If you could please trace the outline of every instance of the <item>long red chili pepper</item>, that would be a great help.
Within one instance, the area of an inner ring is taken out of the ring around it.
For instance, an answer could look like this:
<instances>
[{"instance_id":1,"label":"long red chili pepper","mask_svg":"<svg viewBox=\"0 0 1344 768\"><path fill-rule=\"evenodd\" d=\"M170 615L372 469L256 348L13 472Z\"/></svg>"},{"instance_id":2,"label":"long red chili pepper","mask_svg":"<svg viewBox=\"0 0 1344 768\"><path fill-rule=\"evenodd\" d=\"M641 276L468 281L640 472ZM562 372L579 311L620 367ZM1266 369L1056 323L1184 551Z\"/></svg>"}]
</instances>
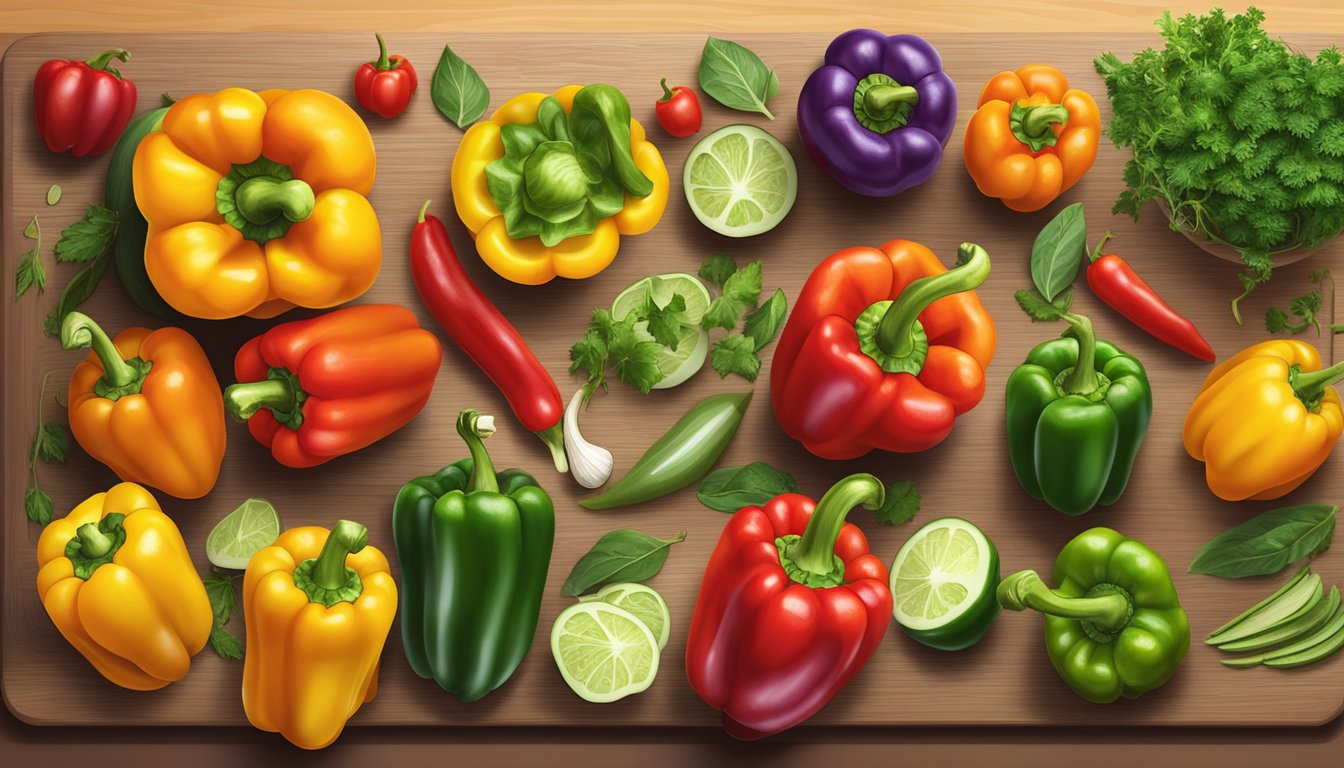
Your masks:
<instances>
[{"instance_id":1,"label":"long red chili pepper","mask_svg":"<svg viewBox=\"0 0 1344 768\"><path fill-rule=\"evenodd\" d=\"M1153 337L1204 361L1213 362L1216 358L1215 353L1193 324L1174 310L1153 291L1125 260L1113 253L1100 256L1101 249L1113 235L1108 232L1089 255L1090 263L1086 270L1087 281L1093 292L1106 304Z\"/></svg>"},{"instance_id":2,"label":"long red chili pepper","mask_svg":"<svg viewBox=\"0 0 1344 768\"><path fill-rule=\"evenodd\" d=\"M438 323L491 380L505 397L518 420L542 439L550 449L557 471L566 472L568 467L564 451L562 429L563 405L558 387L512 325L472 282L459 261L443 223L434 216L426 216L427 202L420 212L411 242L410 257L413 281L422 299Z\"/></svg>"}]
</instances>

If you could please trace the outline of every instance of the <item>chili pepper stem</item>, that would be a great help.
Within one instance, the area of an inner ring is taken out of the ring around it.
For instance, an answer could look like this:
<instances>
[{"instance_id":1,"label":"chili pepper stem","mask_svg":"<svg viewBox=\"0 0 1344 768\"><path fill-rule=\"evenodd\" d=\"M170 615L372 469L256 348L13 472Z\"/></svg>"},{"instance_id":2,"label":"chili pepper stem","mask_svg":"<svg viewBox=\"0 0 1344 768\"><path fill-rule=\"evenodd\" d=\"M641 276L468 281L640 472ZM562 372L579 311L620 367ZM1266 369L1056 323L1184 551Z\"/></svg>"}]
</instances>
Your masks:
<instances>
[{"instance_id":1,"label":"chili pepper stem","mask_svg":"<svg viewBox=\"0 0 1344 768\"><path fill-rule=\"evenodd\" d=\"M300 179L283 180L267 176L257 176L248 179L239 185L235 193L235 204L239 213L250 222L264 225L282 214L290 223L304 221L311 215L315 204L315 197L311 187Z\"/></svg>"},{"instance_id":2,"label":"chili pepper stem","mask_svg":"<svg viewBox=\"0 0 1344 768\"><path fill-rule=\"evenodd\" d=\"M919 323L918 316L934 302L945 297L974 289L985 282L990 272L990 260L984 248L972 243L962 243L958 249L958 266L943 273L918 279L906 286L888 308L877 327L876 340L879 349L891 357L906 357L912 354L916 346L914 329Z\"/></svg>"},{"instance_id":3,"label":"chili pepper stem","mask_svg":"<svg viewBox=\"0 0 1344 768\"><path fill-rule=\"evenodd\" d=\"M346 561L348 555L360 552L368 544L368 533L365 526L346 520L340 520L332 529L312 568L311 577L315 585L326 590L337 590L347 586Z\"/></svg>"},{"instance_id":4,"label":"chili pepper stem","mask_svg":"<svg viewBox=\"0 0 1344 768\"><path fill-rule=\"evenodd\" d=\"M380 33L375 33L379 49L379 57L373 64L374 68L381 71L395 69L396 65L390 61L386 45L384 39Z\"/></svg>"},{"instance_id":5,"label":"chili pepper stem","mask_svg":"<svg viewBox=\"0 0 1344 768\"><path fill-rule=\"evenodd\" d=\"M424 203L422 207L419 212L418 219L418 223L424 223L427 211L432 201L427 199Z\"/></svg>"},{"instance_id":6,"label":"chili pepper stem","mask_svg":"<svg viewBox=\"0 0 1344 768\"><path fill-rule=\"evenodd\" d=\"M569 471L568 461L564 451L562 422L558 422L546 430L534 432L546 445L550 451L556 471L563 474Z\"/></svg>"},{"instance_id":7,"label":"chili pepper stem","mask_svg":"<svg viewBox=\"0 0 1344 768\"><path fill-rule=\"evenodd\" d=\"M1074 337L1078 343L1078 359L1064 383L1064 389L1067 394L1085 396L1097 390L1099 386L1098 378L1095 366L1096 338L1089 318L1085 316L1066 312L1063 317L1070 324L1064 335Z\"/></svg>"},{"instance_id":8,"label":"chili pepper stem","mask_svg":"<svg viewBox=\"0 0 1344 768\"><path fill-rule=\"evenodd\" d=\"M1297 371L1289 377L1295 393L1300 399L1310 407L1318 403L1325 389L1344 379L1344 361L1316 371L1306 372Z\"/></svg>"},{"instance_id":9,"label":"chili pepper stem","mask_svg":"<svg viewBox=\"0 0 1344 768\"><path fill-rule=\"evenodd\" d=\"M1094 263L1103 256L1102 250L1108 241L1116 236L1109 230L1104 233L1102 238L1092 250L1088 252L1090 263Z\"/></svg>"},{"instance_id":10,"label":"chili pepper stem","mask_svg":"<svg viewBox=\"0 0 1344 768\"><path fill-rule=\"evenodd\" d=\"M1050 589L1034 570L1024 570L1004 578L996 590L996 596L1002 607L1016 611L1022 611L1028 608L1056 617L1088 621L1099 630L1110 633L1118 631L1127 624L1132 610L1129 598L1117 591L1090 597L1066 597Z\"/></svg>"},{"instance_id":11,"label":"chili pepper stem","mask_svg":"<svg viewBox=\"0 0 1344 768\"><path fill-rule=\"evenodd\" d=\"M293 411L297 405L297 394L291 382L285 378L269 378L262 381L239 383L230 386L225 389L223 396L226 408L238 420L247 420L263 408L270 409L279 413L287 413Z\"/></svg>"},{"instance_id":12,"label":"chili pepper stem","mask_svg":"<svg viewBox=\"0 0 1344 768\"><path fill-rule=\"evenodd\" d=\"M95 70L109 71L117 74L109 66L114 58L125 63L131 59L131 54L127 49L108 49L97 54L86 61L87 66Z\"/></svg>"},{"instance_id":13,"label":"chili pepper stem","mask_svg":"<svg viewBox=\"0 0 1344 768\"><path fill-rule=\"evenodd\" d=\"M885 489L880 480L870 474L858 473L842 479L829 489L818 503L801 538L791 543L781 552L781 556L788 559L799 570L822 577L834 574L836 570L835 546L849 511L860 504L871 511L880 508L885 498Z\"/></svg>"},{"instance_id":14,"label":"chili pepper stem","mask_svg":"<svg viewBox=\"0 0 1344 768\"><path fill-rule=\"evenodd\" d=\"M676 95L667 85L667 80L665 77L660 79L660 84L663 90L664 94L659 100L661 102L666 102L671 100Z\"/></svg>"},{"instance_id":15,"label":"chili pepper stem","mask_svg":"<svg viewBox=\"0 0 1344 768\"><path fill-rule=\"evenodd\" d=\"M457 432L467 444L472 458L472 467L466 488L468 493L482 491L498 493L499 487L492 461L484 444L484 439L495 433L494 416L484 415L474 409L464 409L459 414L456 424Z\"/></svg>"},{"instance_id":16,"label":"chili pepper stem","mask_svg":"<svg viewBox=\"0 0 1344 768\"><path fill-rule=\"evenodd\" d=\"M102 380L110 389L130 388L142 375L124 359L112 340L95 321L81 312L73 311L66 315L61 325L60 339L63 348L69 351L92 347L105 372Z\"/></svg>"}]
</instances>

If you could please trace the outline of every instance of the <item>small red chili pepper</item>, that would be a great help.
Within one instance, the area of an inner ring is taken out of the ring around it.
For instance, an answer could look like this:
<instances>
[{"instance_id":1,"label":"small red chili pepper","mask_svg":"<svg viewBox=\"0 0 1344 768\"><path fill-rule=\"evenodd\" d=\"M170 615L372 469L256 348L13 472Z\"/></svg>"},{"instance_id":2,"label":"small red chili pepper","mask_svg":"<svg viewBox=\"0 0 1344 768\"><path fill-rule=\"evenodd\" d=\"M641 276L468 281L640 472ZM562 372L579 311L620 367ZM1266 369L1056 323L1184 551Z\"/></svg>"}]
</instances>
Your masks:
<instances>
[{"instance_id":1,"label":"small red chili pepper","mask_svg":"<svg viewBox=\"0 0 1344 768\"><path fill-rule=\"evenodd\" d=\"M443 223L438 218L425 215L430 202L426 200L413 233L410 252L412 278L419 294L436 321L491 380L504 396L520 423L539 437L549 447L557 472L568 472L561 422L564 410L557 385L512 325L471 280L460 262Z\"/></svg>"},{"instance_id":2,"label":"small red chili pepper","mask_svg":"<svg viewBox=\"0 0 1344 768\"><path fill-rule=\"evenodd\" d=\"M1113 253L1101 256L1101 249L1113 235L1108 231L1090 255L1090 262L1086 270L1087 281L1092 290L1103 302L1153 337L1204 361L1213 362L1216 358L1215 353L1193 324L1174 310L1152 290L1124 259Z\"/></svg>"},{"instance_id":3,"label":"small red chili pepper","mask_svg":"<svg viewBox=\"0 0 1344 768\"><path fill-rule=\"evenodd\" d=\"M694 91L687 87L679 86L669 89L663 77L661 84L665 95L655 103L656 116L665 131L674 137L683 138L701 130L702 120L701 106Z\"/></svg>"},{"instance_id":4,"label":"small red chili pepper","mask_svg":"<svg viewBox=\"0 0 1344 768\"><path fill-rule=\"evenodd\" d=\"M137 96L135 85L110 66L113 60L129 61L132 55L124 49L109 49L91 58L86 62L58 59L49 60L38 68L34 81L34 110L38 134L52 152L60 153L70 149L76 157L99 154L111 147L125 128L134 112Z\"/></svg>"},{"instance_id":5,"label":"small red chili pepper","mask_svg":"<svg viewBox=\"0 0 1344 768\"><path fill-rule=\"evenodd\" d=\"M418 84L416 72L410 62L400 55L388 55L385 42L381 34L375 33L379 48L379 57L376 61L363 63L355 73L354 86L357 99L362 106L384 118L394 117L405 111Z\"/></svg>"}]
</instances>

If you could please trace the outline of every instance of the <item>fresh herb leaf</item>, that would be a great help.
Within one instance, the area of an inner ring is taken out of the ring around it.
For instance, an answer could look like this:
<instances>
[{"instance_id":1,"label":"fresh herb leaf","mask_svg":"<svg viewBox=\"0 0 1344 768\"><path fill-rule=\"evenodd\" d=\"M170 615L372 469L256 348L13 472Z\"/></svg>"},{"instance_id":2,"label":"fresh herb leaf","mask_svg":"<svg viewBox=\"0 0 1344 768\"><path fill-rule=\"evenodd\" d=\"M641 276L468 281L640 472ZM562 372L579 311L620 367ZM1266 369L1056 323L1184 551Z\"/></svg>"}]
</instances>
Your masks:
<instances>
[{"instance_id":1,"label":"fresh herb leaf","mask_svg":"<svg viewBox=\"0 0 1344 768\"><path fill-rule=\"evenodd\" d=\"M912 520L921 508L922 498L913 481L898 481L887 486L882 506L875 513L877 523L888 525L898 525Z\"/></svg>"},{"instance_id":2,"label":"fresh herb leaf","mask_svg":"<svg viewBox=\"0 0 1344 768\"><path fill-rule=\"evenodd\" d=\"M1338 506L1325 504L1305 504L1265 512L1216 536L1201 548L1189 568L1189 572L1231 578L1276 574L1304 557L1314 556L1329 547L1335 528Z\"/></svg>"},{"instance_id":3,"label":"fresh herb leaf","mask_svg":"<svg viewBox=\"0 0 1344 768\"><path fill-rule=\"evenodd\" d=\"M96 204L89 204L83 217L65 228L61 233L55 247L57 261L65 262L88 262L93 261L109 250L114 241L118 222L118 218L115 212Z\"/></svg>"},{"instance_id":4,"label":"fresh herb leaf","mask_svg":"<svg viewBox=\"0 0 1344 768\"><path fill-rule=\"evenodd\" d=\"M777 289L771 298L747 316L743 328L744 334L754 340L757 352L775 339L782 327L787 314L787 299L782 289Z\"/></svg>"},{"instance_id":5,"label":"fresh herb leaf","mask_svg":"<svg viewBox=\"0 0 1344 768\"><path fill-rule=\"evenodd\" d=\"M623 529L604 534L574 566L562 587L562 594L577 597L610 583L623 582L643 582L657 574L665 564L671 546L685 540L685 530L667 539L659 539L631 529Z\"/></svg>"},{"instance_id":6,"label":"fresh herb leaf","mask_svg":"<svg viewBox=\"0 0 1344 768\"><path fill-rule=\"evenodd\" d=\"M223 628L216 627L211 630L209 637L209 643L213 651L221 658L240 661L244 659L244 651L242 643L238 638Z\"/></svg>"},{"instance_id":7,"label":"fresh herb leaf","mask_svg":"<svg viewBox=\"0 0 1344 768\"><path fill-rule=\"evenodd\" d=\"M465 129L480 118L489 106L490 91L476 70L449 47L445 45L432 79L431 98L440 113L459 128Z\"/></svg>"},{"instance_id":8,"label":"fresh herb leaf","mask_svg":"<svg viewBox=\"0 0 1344 768\"><path fill-rule=\"evenodd\" d=\"M702 480L697 491L697 498L704 506L719 512L734 513L745 507L762 505L778 495L797 492L797 483L791 475L764 462L757 461L742 467L728 467L715 470Z\"/></svg>"},{"instance_id":9,"label":"fresh herb leaf","mask_svg":"<svg viewBox=\"0 0 1344 768\"><path fill-rule=\"evenodd\" d=\"M705 259L699 268L698 275L707 282L722 290L727 280L738 269L735 261L725 253L715 252Z\"/></svg>"},{"instance_id":10,"label":"fresh herb leaf","mask_svg":"<svg viewBox=\"0 0 1344 768\"><path fill-rule=\"evenodd\" d=\"M589 329L582 338L572 346L569 352L572 363L570 367L570 373L581 373L591 380L599 379L604 376L608 351L604 336L598 329Z\"/></svg>"},{"instance_id":11,"label":"fresh herb leaf","mask_svg":"<svg viewBox=\"0 0 1344 768\"><path fill-rule=\"evenodd\" d=\"M648 394L651 390L664 376L657 364L659 345L655 342L641 341L633 331L633 322L628 318L611 326L611 334L607 343L608 349L608 362L617 379L640 390L644 394Z\"/></svg>"},{"instance_id":12,"label":"fresh herb leaf","mask_svg":"<svg viewBox=\"0 0 1344 768\"><path fill-rule=\"evenodd\" d=\"M32 442L32 453L46 463L63 463L67 461L69 446L69 437L68 432L64 426L58 423L44 422L39 425Z\"/></svg>"},{"instance_id":13,"label":"fresh herb leaf","mask_svg":"<svg viewBox=\"0 0 1344 768\"><path fill-rule=\"evenodd\" d=\"M37 523L42 526L47 525L51 520L54 508L53 501L49 495L36 486L30 486L26 488L24 500L25 512L29 520Z\"/></svg>"},{"instance_id":14,"label":"fresh herb leaf","mask_svg":"<svg viewBox=\"0 0 1344 768\"><path fill-rule=\"evenodd\" d=\"M679 339L686 309L685 297L678 293L673 295L663 307L658 307L651 290L642 308L642 317L646 324L646 330L658 344L672 351L677 351Z\"/></svg>"},{"instance_id":15,"label":"fresh herb leaf","mask_svg":"<svg viewBox=\"0 0 1344 768\"><path fill-rule=\"evenodd\" d=\"M750 263L736 271L726 279L722 288L722 295L740 303L745 307L756 307L762 288L762 265L759 260Z\"/></svg>"},{"instance_id":16,"label":"fresh herb leaf","mask_svg":"<svg viewBox=\"0 0 1344 768\"><path fill-rule=\"evenodd\" d=\"M45 266L41 263L39 248L35 247L22 255L16 273L15 301L21 298L30 288L35 287L40 295L45 291L46 275Z\"/></svg>"},{"instance_id":17,"label":"fresh herb leaf","mask_svg":"<svg viewBox=\"0 0 1344 768\"><path fill-rule=\"evenodd\" d=\"M1015 292L1014 296L1020 307L1030 318L1034 322L1052 322L1061 319L1070 310L1074 289L1070 286L1053 301L1047 301L1034 289L1022 289Z\"/></svg>"},{"instance_id":18,"label":"fresh herb leaf","mask_svg":"<svg viewBox=\"0 0 1344 768\"><path fill-rule=\"evenodd\" d=\"M244 659L244 647L237 637L224 629L238 611L238 603L235 585L236 577L212 571L202 578L213 613L213 624L209 642L216 654L225 659L240 660Z\"/></svg>"},{"instance_id":19,"label":"fresh herb leaf","mask_svg":"<svg viewBox=\"0 0 1344 768\"><path fill-rule=\"evenodd\" d=\"M766 103L778 93L779 84L773 70L769 69L755 53L735 42L711 37L706 40L699 66L699 83L704 92L724 106L735 110L760 113L768 119L774 119Z\"/></svg>"},{"instance_id":20,"label":"fresh herb leaf","mask_svg":"<svg viewBox=\"0 0 1344 768\"><path fill-rule=\"evenodd\" d=\"M710 356L712 368L724 379L730 374L735 374L753 383L759 374L762 362L756 352L755 342L751 337L735 334L718 339L712 346Z\"/></svg>"},{"instance_id":21,"label":"fresh herb leaf","mask_svg":"<svg viewBox=\"0 0 1344 768\"><path fill-rule=\"evenodd\" d=\"M1033 282L1038 292L1048 301L1052 301L1074 282L1086 247L1086 223L1082 203L1075 203L1066 207L1038 233L1030 256L1030 269Z\"/></svg>"},{"instance_id":22,"label":"fresh herb leaf","mask_svg":"<svg viewBox=\"0 0 1344 768\"><path fill-rule=\"evenodd\" d=\"M722 328L730 331L736 328L746 308L744 304L730 297L722 295L712 301L700 323L707 331L716 328Z\"/></svg>"},{"instance_id":23,"label":"fresh herb leaf","mask_svg":"<svg viewBox=\"0 0 1344 768\"><path fill-rule=\"evenodd\" d=\"M25 492L25 512L29 519L44 526L50 522L54 506L51 497L39 487L37 465L39 460L45 463L59 462L64 463L68 457L69 439L65 426L44 421L44 408L46 401L46 389L52 373L48 373L43 378L39 389L38 426L33 438L28 456L28 471L30 482Z\"/></svg>"},{"instance_id":24,"label":"fresh herb leaf","mask_svg":"<svg viewBox=\"0 0 1344 768\"><path fill-rule=\"evenodd\" d=\"M44 332L48 337L58 338L60 326L66 315L75 309L90 297L101 281L111 262L109 251L93 262L88 264L73 275L64 288L59 299L44 321Z\"/></svg>"},{"instance_id":25,"label":"fresh herb leaf","mask_svg":"<svg viewBox=\"0 0 1344 768\"><path fill-rule=\"evenodd\" d=\"M62 188L56 184L52 184L49 188L46 195L46 204L49 206L54 206L58 204L62 196Z\"/></svg>"}]
</instances>

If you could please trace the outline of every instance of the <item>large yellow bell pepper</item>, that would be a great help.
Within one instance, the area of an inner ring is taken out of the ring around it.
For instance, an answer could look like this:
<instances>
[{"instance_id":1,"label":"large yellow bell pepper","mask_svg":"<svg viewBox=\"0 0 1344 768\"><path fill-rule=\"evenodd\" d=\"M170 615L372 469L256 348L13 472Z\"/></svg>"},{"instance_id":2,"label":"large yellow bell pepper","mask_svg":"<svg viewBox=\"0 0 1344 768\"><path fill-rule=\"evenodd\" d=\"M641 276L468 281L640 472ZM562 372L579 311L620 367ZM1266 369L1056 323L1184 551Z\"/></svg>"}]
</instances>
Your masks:
<instances>
[{"instance_id":1,"label":"large yellow bell pepper","mask_svg":"<svg viewBox=\"0 0 1344 768\"><path fill-rule=\"evenodd\" d=\"M164 116L162 129L148 134L138 147L133 162L134 200L149 223L145 254L147 275L166 302L184 314L213 320L239 316L272 317L294 307L325 308L347 302L367 291L377 275L381 258L381 236L377 218L366 197L375 181L375 158L372 138L360 117L336 96L316 90L254 92L240 88L227 88L216 93L189 96L176 102Z\"/></svg>"},{"instance_id":2,"label":"large yellow bell pepper","mask_svg":"<svg viewBox=\"0 0 1344 768\"><path fill-rule=\"evenodd\" d=\"M1299 340L1272 340L1248 347L1215 368L1207 377L1184 422L1183 443L1190 456L1205 462L1207 483L1212 492L1224 500L1273 499L1286 495L1307 480L1323 463L1344 432L1344 412L1333 384L1344 378L1344 362L1324 369L1317 349Z\"/></svg>"},{"instance_id":3,"label":"large yellow bell pepper","mask_svg":"<svg viewBox=\"0 0 1344 768\"><path fill-rule=\"evenodd\" d=\"M630 141L635 166L652 182L653 191L643 198L626 193L623 209L608 218L600 219L591 234L574 236L547 247L538 236L510 238L504 217L490 191L486 167L506 154L501 132L505 124L530 124L538 121L538 108L547 96L541 93L523 93L506 102L485 121L478 122L466 132L454 156L451 175L453 198L459 216L475 239L478 254L489 267L503 277L517 283L532 285L543 284L558 276L574 279L590 278L610 265L618 251L621 235L637 235L648 231L659 221L666 207L670 186L668 172L657 148L649 141L639 121L630 119ZM584 86L568 85L552 94L568 114L572 112L574 97Z\"/></svg>"},{"instance_id":4,"label":"large yellow bell pepper","mask_svg":"<svg viewBox=\"0 0 1344 768\"><path fill-rule=\"evenodd\" d=\"M156 690L187 675L192 657L204 647L213 627L211 604L177 528L146 489L133 483L121 483L80 503L64 519L54 520L43 530L37 545L37 588L44 607L61 634L109 681L132 690Z\"/></svg>"},{"instance_id":5,"label":"large yellow bell pepper","mask_svg":"<svg viewBox=\"0 0 1344 768\"><path fill-rule=\"evenodd\" d=\"M379 658L397 610L397 589L384 554L368 545L365 527L342 519L330 533L322 527L301 527L284 532L275 542L252 557L244 574L243 599L247 638L242 694L246 716L256 728L281 734L293 744L306 749L318 749L333 743L357 709L376 695Z\"/></svg>"}]
</instances>

